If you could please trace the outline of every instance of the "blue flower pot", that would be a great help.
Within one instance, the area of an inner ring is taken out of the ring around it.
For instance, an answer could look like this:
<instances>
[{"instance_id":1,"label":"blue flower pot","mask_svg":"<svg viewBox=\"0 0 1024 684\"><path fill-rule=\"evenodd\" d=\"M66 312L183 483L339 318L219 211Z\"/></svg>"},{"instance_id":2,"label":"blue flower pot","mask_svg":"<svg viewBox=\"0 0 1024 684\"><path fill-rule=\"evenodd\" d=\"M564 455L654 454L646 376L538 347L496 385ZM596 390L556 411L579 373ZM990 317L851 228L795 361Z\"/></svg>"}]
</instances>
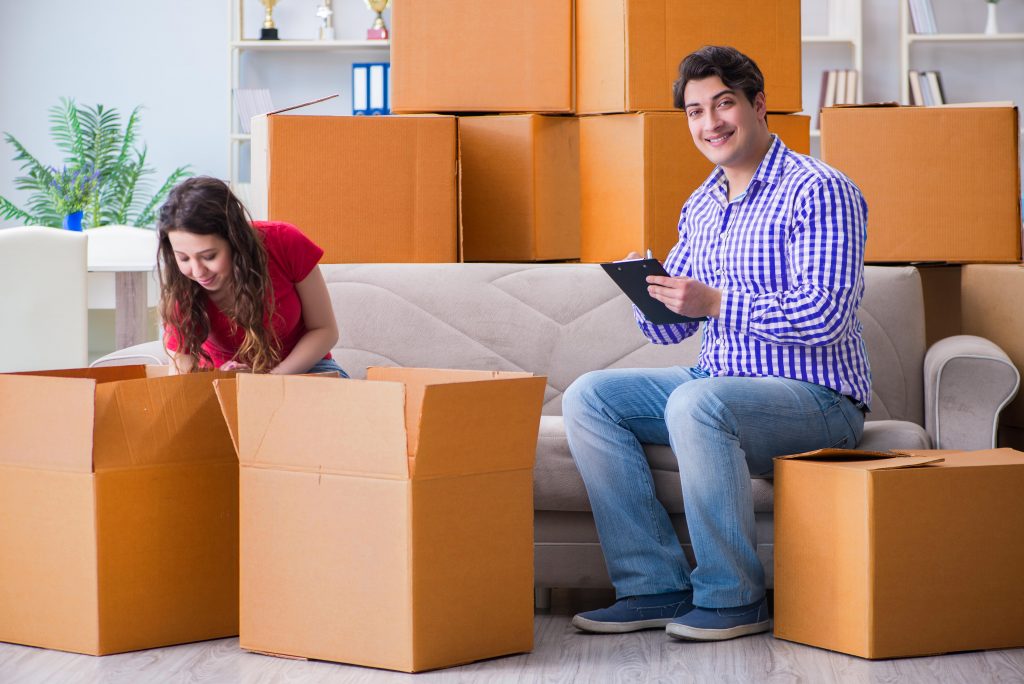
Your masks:
<instances>
[{"instance_id":1,"label":"blue flower pot","mask_svg":"<svg viewBox=\"0 0 1024 684\"><path fill-rule=\"evenodd\" d=\"M68 230L81 232L83 229L82 225L83 211L79 211L66 215L63 220L63 228Z\"/></svg>"}]
</instances>

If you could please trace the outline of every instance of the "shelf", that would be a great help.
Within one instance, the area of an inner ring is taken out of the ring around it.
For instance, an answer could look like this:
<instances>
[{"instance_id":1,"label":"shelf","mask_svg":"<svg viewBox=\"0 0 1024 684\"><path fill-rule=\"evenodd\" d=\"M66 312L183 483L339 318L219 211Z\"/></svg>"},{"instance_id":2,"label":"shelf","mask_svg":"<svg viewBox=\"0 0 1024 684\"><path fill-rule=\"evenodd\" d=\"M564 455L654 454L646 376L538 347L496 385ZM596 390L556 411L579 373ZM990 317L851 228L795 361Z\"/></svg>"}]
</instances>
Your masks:
<instances>
[{"instance_id":1,"label":"shelf","mask_svg":"<svg viewBox=\"0 0 1024 684\"><path fill-rule=\"evenodd\" d=\"M251 138L251 134L233 133L230 135L231 140L240 141L249 141Z\"/></svg>"},{"instance_id":2,"label":"shelf","mask_svg":"<svg viewBox=\"0 0 1024 684\"><path fill-rule=\"evenodd\" d=\"M810 137L813 138L820 138L821 134L821 133L820 129L811 129L810 132Z\"/></svg>"},{"instance_id":3,"label":"shelf","mask_svg":"<svg viewBox=\"0 0 1024 684\"><path fill-rule=\"evenodd\" d=\"M979 33L952 33L918 34L911 33L906 35L906 39L909 43L918 42L1007 42L1024 41L1024 33L1006 33L990 35Z\"/></svg>"},{"instance_id":4,"label":"shelf","mask_svg":"<svg viewBox=\"0 0 1024 684\"><path fill-rule=\"evenodd\" d=\"M853 37L843 36L815 35L806 35L801 37L801 43L808 43L835 44L853 44L856 42Z\"/></svg>"},{"instance_id":5,"label":"shelf","mask_svg":"<svg viewBox=\"0 0 1024 684\"><path fill-rule=\"evenodd\" d=\"M248 50L279 50L284 51L325 50L346 51L366 49L371 50L386 50L390 48L390 40L337 40L331 41L309 40L237 40L229 43L231 49Z\"/></svg>"}]
</instances>

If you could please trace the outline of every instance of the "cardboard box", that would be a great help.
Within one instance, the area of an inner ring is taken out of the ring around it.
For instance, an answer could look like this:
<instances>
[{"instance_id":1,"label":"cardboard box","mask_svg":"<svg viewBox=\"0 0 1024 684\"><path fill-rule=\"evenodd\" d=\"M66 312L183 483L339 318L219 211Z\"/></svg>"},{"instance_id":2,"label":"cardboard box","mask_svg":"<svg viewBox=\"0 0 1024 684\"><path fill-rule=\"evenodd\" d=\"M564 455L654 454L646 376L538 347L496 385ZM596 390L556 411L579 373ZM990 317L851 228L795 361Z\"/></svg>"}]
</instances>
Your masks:
<instances>
[{"instance_id":1,"label":"cardboard box","mask_svg":"<svg viewBox=\"0 0 1024 684\"><path fill-rule=\"evenodd\" d=\"M317 378L241 375L237 379L237 403L225 402L225 416L237 425L241 477L241 580L240 645L248 650L416 672L531 650L533 630L533 527L532 472L545 379L524 374L372 367L366 381ZM231 397L232 383L218 383L219 395Z\"/></svg>"},{"instance_id":2,"label":"cardboard box","mask_svg":"<svg viewBox=\"0 0 1024 684\"><path fill-rule=\"evenodd\" d=\"M580 117L581 239L581 262L599 262L621 259L631 251L642 252L649 247L656 257L663 260L678 240L678 221L682 205L715 168L695 147L684 113L677 111ZM794 152L809 153L809 117L794 115L768 115L769 126Z\"/></svg>"},{"instance_id":3,"label":"cardboard box","mask_svg":"<svg viewBox=\"0 0 1024 684\"><path fill-rule=\"evenodd\" d=\"M801 21L799 0L728 0L715 6L712 12L720 18L711 18L707 3L696 0L576 0L576 104L578 113L614 113L673 109L672 86L678 76L678 65L686 55L706 45L731 45L752 58L764 74L768 110L774 112L798 112L802 110L801 73Z\"/></svg>"},{"instance_id":4,"label":"cardboard box","mask_svg":"<svg viewBox=\"0 0 1024 684\"><path fill-rule=\"evenodd\" d=\"M393 40L391 45L392 83L392 111L398 113L425 112L528 112L572 113L573 109L572 67L573 49L573 0L488 0L484 2L453 3L446 0L417 0L396 3L392 11Z\"/></svg>"},{"instance_id":5,"label":"cardboard box","mask_svg":"<svg viewBox=\"0 0 1024 684\"><path fill-rule=\"evenodd\" d=\"M580 253L579 121L575 117L527 115L460 117L459 122L461 229L463 261L531 261L579 259Z\"/></svg>"},{"instance_id":6,"label":"cardboard box","mask_svg":"<svg viewBox=\"0 0 1024 684\"><path fill-rule=\"evenodd\" d=\"M774 628L776 637L872 659L1024 646L1024 588L1019 571L1024 565L1024 505L1024 453L1007 449L967 452L922 451L893 454L831 450L775 459L775 577Z\"/></svg>"},{"instance_id":7,"label":"cardboard box","mask_svg":"<svg viewBox=\"0 0 1024 684\"><path fill-rule=\"evenodd\" d=\"M1018 262L1021 257L1020 171L1018 157L1018 113L1016 107L915 107L869 106L823 109L822 114L821 158L850 177L862 191L870 209L865 261L874 262L942 261L958 263L975 262ZM984 135L967 134L984 130Z\"/></svg>"},{"instance_id":8,"label":"cardboard box","mask_svg":"<svg viewBox=\"0 0 1024 684\"><path fill-rule=\"evenodd\" d=\"M457 215L456 128L455 117L327 116L290 115L276 112L252 119L250 210L255 218L285 221L297 227L325 251L322 263L417 262L453 262L458 260Z\"/></svg>"},{"instance_id":9,"label":"cardboard box","mask_svg":"<svg viewBox=\"0 0 1024 684\"><path fill-rule=\"evenodd\" d=\"M99 655L237 635L238 631L238 467L210 380L231 376L225 372L149 378L143 366L0 375L0 641Z\"/></svg>"},{"instance_id":10,"label":"cardboard box","mask_svg":"<svg viewBox=\"0 0 1024 684\"><path fill-rule=\"evenodd\" d=\"M987 338L1002 348L1016 367L1024 375L1024 271L1023 265L983 265L971 264L963 267L961 279L961 329L963 334L976 335ZM1003 409L1000 419L1001 424L1024 428L1024 395L1018 393L1017 397Z\"/></svg>"}]
</instances>

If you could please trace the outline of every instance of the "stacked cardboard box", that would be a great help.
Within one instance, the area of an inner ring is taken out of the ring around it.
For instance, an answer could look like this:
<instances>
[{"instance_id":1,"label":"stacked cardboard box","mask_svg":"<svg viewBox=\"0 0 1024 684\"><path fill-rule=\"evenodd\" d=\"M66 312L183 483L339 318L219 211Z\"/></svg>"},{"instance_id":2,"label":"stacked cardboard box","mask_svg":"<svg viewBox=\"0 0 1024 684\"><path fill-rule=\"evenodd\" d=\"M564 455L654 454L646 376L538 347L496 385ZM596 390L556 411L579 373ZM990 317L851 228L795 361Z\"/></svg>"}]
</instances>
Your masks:
<instances>
[{"instance_id":1,"label":"stacked cardboard box","mask_svg":"<svg viewBox=\"0 0 1024 684\"><path fill-rule=\"evenodd\" d=\"M865 260L870 263L946 262L951 263L1015 263L1021 260L1021 193L1018 148L1018 110L1012 106L899 107L875 105L824 109L822 115L822 159L848 175L863 191L869 207L869 229ZM983 136L967 135L965 131L986 131Z\"/></svg>"},{"instance_id":2,"label":"stacked cardboard box","mask_svg":"<svg viewBox=\"0 0 1024 684\"><path fill-rule=\"evenodd\" d=\"M238 634L238 467L210 380L233 375L217 373L148 378L145 366L0 375L0 600L0 641L99 655L230 636Z\"/></svg>"},{"instance_id":3,"label":"stacked cardboard box","mask_svg":"<svg viewBox=\"0 0 1024 684\"><path fill-rule=\"evenodd\" d=\"M676 223L681 205L713 167L693 149L683 114L672 108L671 91L680 58L705 44L731 44L751 55L765 71L770 112L787 113L800 111L800 17L798 0L729 0L730 22L705 22L705 7L694 0L577 0L497 0L467 7L436 0L397 5L393 18L394 112L530 113L524 116L459 116L462 259L468 261L611 260L629 251L652 247L662 259L676 239ZM808 152L809 118L772 116L772 124L793 149Z\"/></svg>"},{"instance_id":4,"label":"stacked cardboard box","mask_svg":"<svg viewBox=\"0 0 1024 684\"><path fill-rule=\"evenodd\" d=\"M319 116L295 114L291 109L252 118L252 164L249 206L254 218L285 221L294 224L325 251L322 263L374 262L452 262L458 259L457 213L456 123L451 116L377 117Z\"/></svg>"}]
</instances>

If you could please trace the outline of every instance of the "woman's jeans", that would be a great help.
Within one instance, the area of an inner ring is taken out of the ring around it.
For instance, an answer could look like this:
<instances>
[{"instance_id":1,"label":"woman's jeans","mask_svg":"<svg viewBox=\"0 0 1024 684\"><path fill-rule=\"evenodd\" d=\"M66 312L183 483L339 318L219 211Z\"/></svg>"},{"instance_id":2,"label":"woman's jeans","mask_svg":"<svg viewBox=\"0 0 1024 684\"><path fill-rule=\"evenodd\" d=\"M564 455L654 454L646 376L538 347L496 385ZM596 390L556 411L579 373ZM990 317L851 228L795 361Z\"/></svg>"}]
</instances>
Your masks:
<instances>
[{"instance_id":1,"label":"woman's jeans","mask_svg":"<svg viewBox=\"0 0 1024 684\"><path fill-rule=\"evenodd\" d=\"M609 369L584 374L567 389L562 403L570 450L586 485L609 573L618 598L693 589L695 605L707 608L739 607L760 600L765 594L764 570L757 556L751 476L772 476L773 457L828 447L854 448L863 433L864 414L850 399L824 386L783 378L710 377L700 368L677 367L652 369ZM664 506L655 497L654 482L641 443L670 445L679 462L685 517L698 567L690 569Z\"/></svg>"},{"instance_id":2,"label":"woman's jeans","mask_svg":"<svg viewBox=\"0 0 1024 684\"><path fill-rule=\"evenodd\" d=\"M315 373L321 373L333 371L338 372L340 378L349 378L349 376L337 363L333 358L329 359L321 359L315 365L305 372L308 374Z\"/></svg>"}]
</instances>

